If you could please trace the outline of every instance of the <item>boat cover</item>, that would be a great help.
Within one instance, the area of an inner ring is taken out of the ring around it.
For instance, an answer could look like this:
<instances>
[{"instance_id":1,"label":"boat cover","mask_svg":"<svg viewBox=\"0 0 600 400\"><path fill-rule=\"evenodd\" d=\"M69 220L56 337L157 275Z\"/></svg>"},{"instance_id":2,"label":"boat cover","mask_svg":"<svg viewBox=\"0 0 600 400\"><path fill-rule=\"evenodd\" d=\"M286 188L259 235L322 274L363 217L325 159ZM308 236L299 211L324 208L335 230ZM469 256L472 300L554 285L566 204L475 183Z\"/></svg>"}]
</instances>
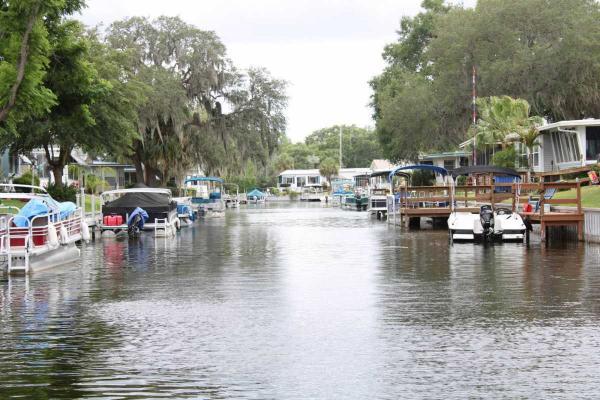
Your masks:
<instances>
[{"instance_id":1,"label":"boat cover","mask_svg":"<svg viewBox=\"0 0 600 400\"><path fill-rule=\"evenodd\" d=\"M105 207L125 208L138 207L144 208L159 207L165 207L170 205L170 199L168 195L164 193L142 192L129 192L114 200L105 204Z\"/></svg>"},{"instance_id":2,"label":"boat cover","mask_svg":"<svg viewBox=\"0 0 600 400\"><path fill-rule=\"evenodd\" d=\"M60 218L64 219L71 215L78 207L72 202L59 202L49 197L43 200L39 199L31 199L19 212L13 220L16 227L28 227L30 222L33 217L46 214L57 210L60 214Z\"/></svg>"},{"instance_id":3,"label":"boat cover","mask_svg":"<svg viewBox=\"0 0 600 400\"><path fill-rule=\"evenodd\" d=\"M257 189L255 189L253 190L247 194L247 197L258 198L263 198L267 196L264 193Z\"/></svg>"},{"instance_id":4,"label":"boat cover","mask_svg":"<svg viewBox=\"0 0 600 400\"><path fill-rule=\"evenodd\" d=\"M138 225L139 229L143 229L144 223L148 220L149 216L147 212L143 209L139 207L137 207L131 214L127 222L128 227L134 219L138 214L142 217L141 218L138 223Z\"/></svg>"}]
</instances>

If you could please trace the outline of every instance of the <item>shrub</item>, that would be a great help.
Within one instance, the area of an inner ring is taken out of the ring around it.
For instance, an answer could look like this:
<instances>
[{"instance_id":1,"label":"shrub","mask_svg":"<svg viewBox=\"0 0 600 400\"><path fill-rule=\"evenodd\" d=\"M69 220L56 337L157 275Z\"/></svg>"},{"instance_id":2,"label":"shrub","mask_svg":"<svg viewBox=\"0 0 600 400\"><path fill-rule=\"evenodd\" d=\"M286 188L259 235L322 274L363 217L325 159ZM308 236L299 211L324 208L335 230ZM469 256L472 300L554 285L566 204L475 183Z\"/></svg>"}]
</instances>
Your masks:
<instances>
[{"instance_id":1,"label":"shrub","mask_svg":"<svg viewBox=\"0 0 600 400\"><path fill-rule=\"evenodd\" d=\"M32 175L31 171L27 171L19 177L13 179L13 184L31 185L32 183ZM39 186L40 182L40 178L36 175L34 178L34 183L33 183L35 186ZM17 189L15 190L19 192L23 190L24 189ZM24 190L27 191L29 190Z\"/></svg>"},{"instance_id":2,"label":"shrub","mask_svg":"<svg viewBox=\"0 0 600 400\"><path fill-rule=\"evenodd\" d=\"M515 149L511 146L501 151L497 152L493 155L492 162L493 165L501 167L514 168L516 163L517 155Z\"/></svg>"},{"instance_id":3,"label":"shrub","mask_svg":"<svg viewBox=\"0 0 600 400\"><path fill-rule=\"evenodd\" d=\"M76 202L76 196L78 192L78 188L73 185L67 186L63 185L49 184L47 188L48 192L52 198L58 201L67 201Z\"/></svg>"},{"instance_id":4,"label":"shrub","mask_svg":"<svg viewBox=\"0 0 600 400\"><path fill-rule=\"evenodd\" d=\"M85 189L87 193L91 194L95 194L99 191L103 191L104 188L108 186L108 183L97 176L92 174L88 174L85 179Z\"/></svg>"},{"instance_id":5,"label":"shrub","mask_svg":"<svg viewBox=\"0 0 600 400\"><path fill-rule=\"evenodd\" d=\"M465 186L467 181L467 177L463 175L459 175L457 179L457 186Z\"/></svg>"},{"instance_id":6,"label":"shrub","mask_svg":"<svg viewBox=\"0 0 600 400\"><path fill-rule=\"evenodd\" d=\"M434 172L426 170L416 170L412 173L411 180L411 186L432 186L435 180L435 176Z\"/></svg>"}]
</instances>

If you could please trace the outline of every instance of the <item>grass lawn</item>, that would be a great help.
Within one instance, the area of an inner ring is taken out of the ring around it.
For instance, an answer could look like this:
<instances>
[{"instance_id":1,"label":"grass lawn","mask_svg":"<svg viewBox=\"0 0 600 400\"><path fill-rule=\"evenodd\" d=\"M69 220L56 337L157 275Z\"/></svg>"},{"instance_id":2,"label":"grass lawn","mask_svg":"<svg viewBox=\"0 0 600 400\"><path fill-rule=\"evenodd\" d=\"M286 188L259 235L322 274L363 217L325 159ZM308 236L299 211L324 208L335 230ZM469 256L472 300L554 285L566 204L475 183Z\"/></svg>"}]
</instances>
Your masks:
<instances>
[{"instance_id":1,"label":"grass lawn","mask_svg":"<svg viewBox=\"0 0 600 400\"><path fill-rule=\"evenodd\" d=\"M582 202L582 207L596 208L600 208L600 185L593 186L584 186L581 188ZM556 193L553 198L561 199L570 198L576 198L576 189L572 189L570 190ZM572 205L575 206L575 204Z\"/></svg>"},{"instance_id":2,"label":"grass lawn","mask_svg":"<svg viewBox=\"0 0 600 400\"><path fill-rule=\"evenodd\" d=\"M18 207L19 209L23 207L26 203L18 200L5 199L0 201L0 205L5 206L11 206ZM92 212L92 203L91 196L86 195L85 200L85 212ZM96 205L95 210L98 214L101 209L101 200L99 196L95 196L95 201Z\"/></svg>"}]
</instances>

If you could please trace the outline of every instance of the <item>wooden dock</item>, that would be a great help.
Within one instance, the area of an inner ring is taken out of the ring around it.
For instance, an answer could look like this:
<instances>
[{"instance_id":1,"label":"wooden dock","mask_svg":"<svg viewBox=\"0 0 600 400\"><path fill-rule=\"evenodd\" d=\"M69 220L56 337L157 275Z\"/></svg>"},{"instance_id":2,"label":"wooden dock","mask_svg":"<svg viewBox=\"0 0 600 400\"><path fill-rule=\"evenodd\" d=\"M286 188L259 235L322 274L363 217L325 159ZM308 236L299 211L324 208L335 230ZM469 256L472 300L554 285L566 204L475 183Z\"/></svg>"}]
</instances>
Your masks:
<instances>
[{"instance_id":1,"label":"wooden dock","mask_svg":"<svg viewBox=\"0 0 600 400\"><path fill-rule=\"evenodd\" d=\"M579 241L584 239L584 213L581 206L581 185L588 180L583 180L576 182L547 182L527 184L501 183L481 184L458 186L452 187L448 185L440 186L412 187L405 186L399 189L400 201L394 205L388 217L395 221L407 226L412 225L421 218L443 219L449 217L452 212L461 212L478 213L481 204L493 204L497 207L504 206L521 215L524 220L532 224L541 226L541 240L546 241L548 227L558 226L576 226ZM576 188L576 197L567 199L553 199L549 193ZM545 204L556 205L562 205L571 204L576 206L575 210L557 210L547 211ZM530 202L530 198L538 198L538 206L531 212L520 211L523 205ZM450 207L454 201L454 208Z\"/></svg>"}]
</instances>

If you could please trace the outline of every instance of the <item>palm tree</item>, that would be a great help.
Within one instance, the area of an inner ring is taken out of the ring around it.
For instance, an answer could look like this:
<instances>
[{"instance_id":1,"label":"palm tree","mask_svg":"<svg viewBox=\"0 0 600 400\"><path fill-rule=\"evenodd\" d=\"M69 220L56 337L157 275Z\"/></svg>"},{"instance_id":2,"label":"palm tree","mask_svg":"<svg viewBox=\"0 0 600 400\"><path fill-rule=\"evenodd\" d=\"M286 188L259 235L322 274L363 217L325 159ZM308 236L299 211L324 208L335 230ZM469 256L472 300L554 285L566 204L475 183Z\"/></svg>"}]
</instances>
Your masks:
<instances>
[{"instance_id":1,"label":"palm tree","mask_svg":"<svg viewBox=\"0 0 600 400\"><path fill-rule=\"evenodd\" d=\"M331 158L327 158L320 163L319 173L323 176L326 177L331 188L331 180L332 176L337 175L339 171L339 167L338 162Z\"/></svg>"},{"instance_id":2,"label":"palm tree","mask_svg":"<svg viewBox=\"0 0 600 400\"><path fill-rule=\"evenodd\" d=\"M543 123L542 118L537 116L530 116L530 107L528 102L523 99L514 99L508 96L497 97L493 96L492 97L480 99L478 103L480 110L480 119L475 127L474 140L476 146L495 144L499 143L504 146L511 143L518 142L523 144L527 148L528 162L528 180L530 180L533 167L533 152L536 146L539 146L538 138L541 132L536 128Z\"/></svg>"}]
</instances>

